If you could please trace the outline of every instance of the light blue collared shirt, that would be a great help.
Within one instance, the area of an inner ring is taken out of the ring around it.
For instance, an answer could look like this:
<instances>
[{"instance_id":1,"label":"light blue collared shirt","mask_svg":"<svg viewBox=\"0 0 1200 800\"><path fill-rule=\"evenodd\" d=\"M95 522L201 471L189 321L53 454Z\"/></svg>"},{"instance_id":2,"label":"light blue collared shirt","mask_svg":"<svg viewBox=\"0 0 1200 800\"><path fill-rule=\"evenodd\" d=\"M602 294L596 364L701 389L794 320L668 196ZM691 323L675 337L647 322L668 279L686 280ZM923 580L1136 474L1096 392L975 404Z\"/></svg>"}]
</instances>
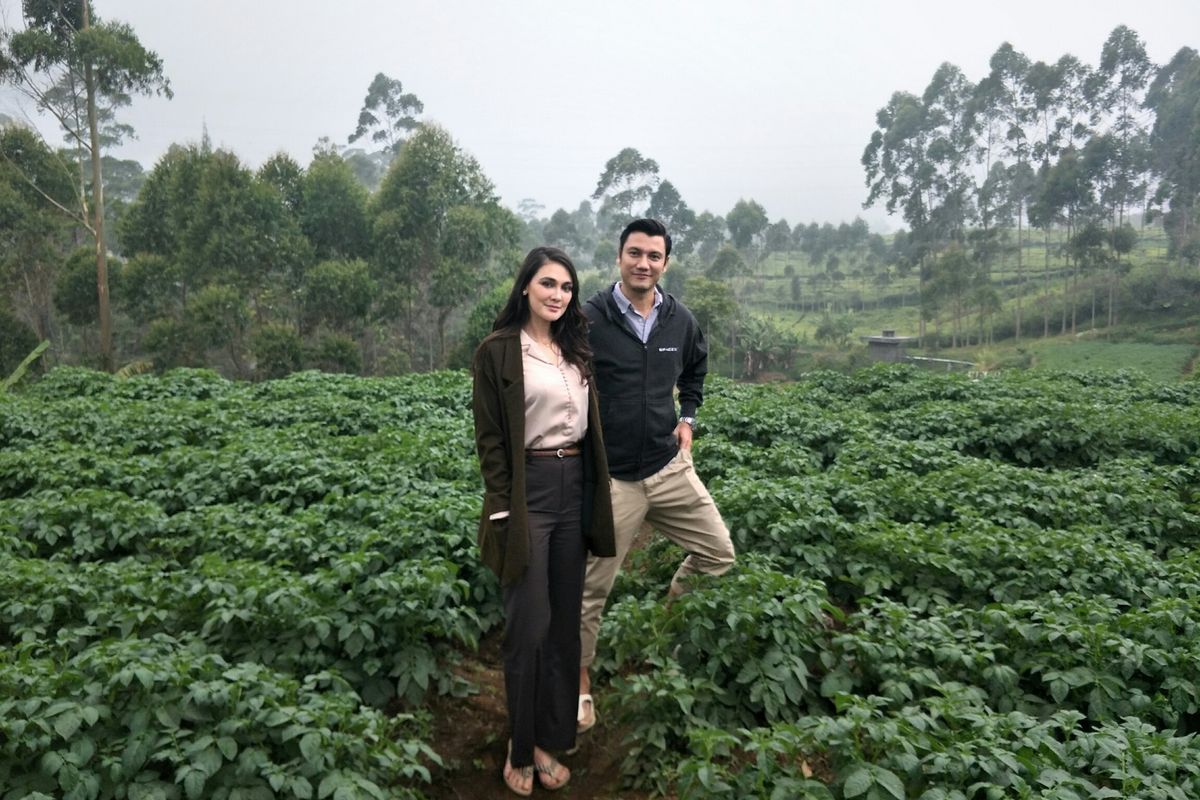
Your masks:
<instances>
[{"instance_id":1,"label":"light blue collared shirt","mask_svg":"<svg viewBox=\"0 0 1200 800\"><path fill-rule=\"evenodd\" d=\"M661 305L664 297L656 285L654 289L655 297L652 308L648 316L644 319L621 290L621 285L619 281L613 285L612 295L633 333L639 337L643 344L647 342L649 334L653 329Z\"/></svg>"}]
</instances>

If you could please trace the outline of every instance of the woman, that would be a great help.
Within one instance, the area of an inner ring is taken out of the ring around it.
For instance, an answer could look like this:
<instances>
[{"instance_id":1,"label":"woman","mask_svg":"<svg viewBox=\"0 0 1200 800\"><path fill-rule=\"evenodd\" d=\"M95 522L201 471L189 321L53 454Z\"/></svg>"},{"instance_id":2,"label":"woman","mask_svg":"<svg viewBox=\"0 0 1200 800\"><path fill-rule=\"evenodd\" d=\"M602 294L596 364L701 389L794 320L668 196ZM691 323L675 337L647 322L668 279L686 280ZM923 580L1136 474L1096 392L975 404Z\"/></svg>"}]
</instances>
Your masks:
<instances>
[{"instance_id":1,"label":"woman","mask_svg":"<svg viewBox=\"0 0 1200 800\"><path fill-rule=\"evenodd\" d=\"M473 403L477 449L486 491L478 536L482 559L502 581L506 618L504 645L505 678L510 735L503 777L510 790L524 797L532 792L534 775L545 789L559 789L569 781L571 772L547 751L572 749L576 731L582 587L588 550L598 556L615 556L609 483L596 397L590 386L591 359L586 320L579 303L577 273L565 251L539 246L526 255L506 304L474 356Z\"/></svg>"}]
</instances>

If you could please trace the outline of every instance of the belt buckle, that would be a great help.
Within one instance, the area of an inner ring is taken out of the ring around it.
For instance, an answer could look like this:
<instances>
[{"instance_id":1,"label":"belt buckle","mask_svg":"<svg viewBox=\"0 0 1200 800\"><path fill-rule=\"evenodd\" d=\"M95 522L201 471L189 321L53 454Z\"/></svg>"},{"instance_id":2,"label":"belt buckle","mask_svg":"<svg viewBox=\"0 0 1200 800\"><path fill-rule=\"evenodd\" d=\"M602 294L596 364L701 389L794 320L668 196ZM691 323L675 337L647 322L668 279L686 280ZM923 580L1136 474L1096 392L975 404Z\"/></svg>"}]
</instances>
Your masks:
<instances>
[{"instance_id":1,"label":"belt buckle","mask_svg":"<svg viewBox=\"0 0 1200 800\"><path fill-rule=\"evenodd\" d=\"M564 448L558 448L556 452L556 456L560 459L564 458Z\"/></svg>"}]
</instances>

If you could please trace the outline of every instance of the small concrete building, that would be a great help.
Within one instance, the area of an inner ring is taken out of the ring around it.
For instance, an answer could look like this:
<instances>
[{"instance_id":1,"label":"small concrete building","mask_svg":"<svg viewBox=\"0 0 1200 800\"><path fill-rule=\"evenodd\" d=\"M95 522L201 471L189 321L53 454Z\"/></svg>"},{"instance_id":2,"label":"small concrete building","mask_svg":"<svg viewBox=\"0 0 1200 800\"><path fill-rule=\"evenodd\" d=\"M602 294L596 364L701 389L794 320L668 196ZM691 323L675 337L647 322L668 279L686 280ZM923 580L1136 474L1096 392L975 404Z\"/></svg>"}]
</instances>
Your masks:
<instances>
[{"instance_id":1,"label":"small concrete building","mask_svg":"<svg viewBox=\"0 0 1200 800\"><path fill-rule=\"evenodd\" d=\"M868 353L873 360L888 362L902 362L906 360L904 348L907 343L918 338L911 336L897 336L895 330L885 329L880 336L865 336L860 338L867 343Z\"/></svg>"}]
</instances>

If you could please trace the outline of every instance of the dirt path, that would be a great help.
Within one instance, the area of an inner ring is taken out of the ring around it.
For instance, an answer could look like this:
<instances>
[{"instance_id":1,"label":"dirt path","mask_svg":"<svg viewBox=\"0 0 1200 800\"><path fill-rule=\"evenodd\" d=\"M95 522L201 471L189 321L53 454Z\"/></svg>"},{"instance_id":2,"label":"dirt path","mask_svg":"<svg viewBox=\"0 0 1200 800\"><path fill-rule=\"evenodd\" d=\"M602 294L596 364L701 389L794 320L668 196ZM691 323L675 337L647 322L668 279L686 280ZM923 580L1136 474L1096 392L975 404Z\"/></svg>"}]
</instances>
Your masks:
<instances>
[{"instance_id":1,"label":"dirt path","mask_svg":"<svg viewBox=\"0 0 1200 800\"><path fill-rule=\"evenodd\" d=\"M506 788L501 777L506 741L505 731L506 716L500 642L501 634L498 630L482 640L477 657L465 659L460 668L461 674L479 688L478 693L466 698L438 698L431 706L434 727L432 745L445 761L445 768L434 772L433 786L423 790L430 800L512 800L517 796ZM568 799L597 798L604 800L647 800L649 793L620 789L620 762L623 756L622 743L626 733L601 721L597 727L580 738L578 752L560 759L573 771L568 787L554 793L535 787L533 797Z\"/></svg>"}]
</instances>

